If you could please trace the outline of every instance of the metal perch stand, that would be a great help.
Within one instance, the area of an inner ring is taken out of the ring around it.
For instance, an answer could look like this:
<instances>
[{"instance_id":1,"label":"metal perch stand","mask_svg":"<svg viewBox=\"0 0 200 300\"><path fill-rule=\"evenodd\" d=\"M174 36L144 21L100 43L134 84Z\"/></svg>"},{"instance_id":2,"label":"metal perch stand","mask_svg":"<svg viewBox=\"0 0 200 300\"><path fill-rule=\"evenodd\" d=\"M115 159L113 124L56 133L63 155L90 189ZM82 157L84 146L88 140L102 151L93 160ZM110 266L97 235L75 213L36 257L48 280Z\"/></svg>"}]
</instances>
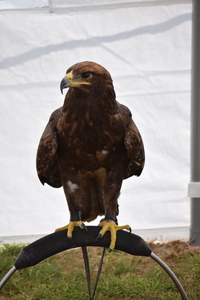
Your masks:
<instances>
[{"instance_id":1,"label":"metal perch stand","mask_svg":"<svg viewBox=\"0 0 200 300\"><path fill-rule=\"evenodd\" d=\"M73 236L70 241L66 236L66 229L46 236L30 244L22 250L14 263L14 265L0 282L0 291L8 280L16 272L14 271L33 266L45 259L60 252L73 248L82 247L82 251L85 265L87 282L88 286L89 300L93 300L100 275L102 267L105 248L109 248L110 238L110 234L107 232L101 239L95 240L101 228L97 226L88 226L88 232L76 227L73 232ZM115 249L128 253L132 255L150 257L162 267L174 282L183 300L188 300L187 296L181 284L178 279L172 271L159 257L154 254L147 244L141 237L134 234L123 231L117 231L117 240ZM90 282L90 272L88 255L86 246L103 247L102 257L100 261L95 283L93 293L91 293Z\"/></svg>"}]
</instances>

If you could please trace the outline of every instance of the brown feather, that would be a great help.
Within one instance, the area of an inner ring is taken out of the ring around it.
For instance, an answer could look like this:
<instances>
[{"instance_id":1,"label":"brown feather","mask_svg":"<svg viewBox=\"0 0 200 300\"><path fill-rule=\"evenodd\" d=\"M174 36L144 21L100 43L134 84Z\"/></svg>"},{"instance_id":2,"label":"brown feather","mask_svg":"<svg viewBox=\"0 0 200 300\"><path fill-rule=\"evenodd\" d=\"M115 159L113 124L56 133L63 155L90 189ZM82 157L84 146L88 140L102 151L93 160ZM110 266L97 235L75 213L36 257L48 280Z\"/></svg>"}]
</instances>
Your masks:
<instances>
[{"instance_id":1,"label":"brown feather","mask_svg":"<svg viewBox=\"0 0 200 300\"><path fill-rule=\"evenodd\" d=\"M50 118L49 122L46 127L40 141L37 154L37 167L38 175L42 183L46 183L54 187L58 187L63 186L71 215L75 212L80 212L82 220L90 221L103 214L115 217L118 213L118 205L117 200L119 196L122 182L125 179L133 175L139 176L144 166L144 148L141 136L136 126L131 117L131 113L127 107L118 103L115 98L115 92L113 86L111 77L107 70L101 66L92 62L82 62L75 65L68 69L67 74L71 71L77 82L88 82L88 84L80 84L74 87L70 87L66 95L63 107L55 111Z\"/></svg>"},{"instance_id":2,"label":"brown feather","mask_svg":"<svg viewBox=\"0 0 200 300\"><path fill-rule=\"evenodd\" d=\"M56 127L60 117L62 113L62 107L53 112L45 129L40 140L37 153L37 161L36 159L37 172L40 180L42 184L47 183L53 187L61 187L62 185L59 172L58 171L58 164L56 154L58 144L57 139L57 134Z\"/></svg>"}]
</instances>

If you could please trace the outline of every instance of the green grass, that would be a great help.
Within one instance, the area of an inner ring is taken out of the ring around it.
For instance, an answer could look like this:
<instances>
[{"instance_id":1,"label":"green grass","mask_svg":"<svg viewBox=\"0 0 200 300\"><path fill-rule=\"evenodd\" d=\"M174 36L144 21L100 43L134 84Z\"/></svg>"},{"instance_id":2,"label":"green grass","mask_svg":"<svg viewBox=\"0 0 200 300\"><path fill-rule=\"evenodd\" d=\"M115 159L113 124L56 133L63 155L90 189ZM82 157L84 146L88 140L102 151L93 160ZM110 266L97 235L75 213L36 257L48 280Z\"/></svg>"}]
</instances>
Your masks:
<instances>
[{"instance_id":1,"label":"green grass","mask_svg":"<svg viewBox=\"0 0 200 300\"><path fill-rule=\"evenodd\" d=\"M62 300L88 299L87 287L81 249L74 249L56 255L47 259L33 267L17 271L5 285L0 293L0 300L12 299L13 300L41 300L45 299ZM182 299L176 287L165 271L149 257L140 257L132 256L118 251L114 251L105 255L103 267L99 283L97 288L95 300L129 300L133 299L138 300L173 300ZM164 260L177 276L184 288L190 300L200 300L200 249L190 247L187 242L176 241L166 244L156 245L152 243L150 245L154 253ZM5 245L0 248L0 279L4 276L12 266L19 253L24 246L20 245ZM92 282L94 285L94 278L96 273L101 252L101 248L94 248L90 247L89 252Z\"/></svg>"}]
</instances>

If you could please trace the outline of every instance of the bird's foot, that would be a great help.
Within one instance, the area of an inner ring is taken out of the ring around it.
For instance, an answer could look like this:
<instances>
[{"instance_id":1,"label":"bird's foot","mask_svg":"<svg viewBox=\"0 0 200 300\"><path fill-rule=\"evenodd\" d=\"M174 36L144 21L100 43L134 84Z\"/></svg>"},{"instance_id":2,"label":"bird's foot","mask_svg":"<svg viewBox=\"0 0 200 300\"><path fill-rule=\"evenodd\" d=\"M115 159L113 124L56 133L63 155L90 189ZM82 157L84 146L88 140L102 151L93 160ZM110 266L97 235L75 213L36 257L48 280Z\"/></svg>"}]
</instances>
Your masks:
<instances>
[{"instance_id":1,"label":"bird's foot","mask_svg":"<svg viewBox=\"0 0 200 300\"><path fill-rule=\"evenodd\" d=\"M87 232L87 228L84 223L80 220L81 221L69 221L71 222L67 225L63 227L56 229L55 232L62 230L67 229L67 236L70 240L72 237L72 233L74 229L74 227L80 227L81 229L85 229Z\"/></svg>"},{"instance_id":2,"label":"bird's foot","mask_svg":"<svg viewBox=\"0 0 200 300\"><path fill-rule=\"evenodd\" d=\"M97 240L103 236L106 232L106 231L110 231L111 236L111 240L109 248L111 252L114 248L115 248L117 235L117 231L125 229L130 231L131 233L131 227L129 225L119 226L112 220L104 220L100 222L98 226L101 226L102 228L98 235L96 239Z\"/></svg>"}]
</instances>

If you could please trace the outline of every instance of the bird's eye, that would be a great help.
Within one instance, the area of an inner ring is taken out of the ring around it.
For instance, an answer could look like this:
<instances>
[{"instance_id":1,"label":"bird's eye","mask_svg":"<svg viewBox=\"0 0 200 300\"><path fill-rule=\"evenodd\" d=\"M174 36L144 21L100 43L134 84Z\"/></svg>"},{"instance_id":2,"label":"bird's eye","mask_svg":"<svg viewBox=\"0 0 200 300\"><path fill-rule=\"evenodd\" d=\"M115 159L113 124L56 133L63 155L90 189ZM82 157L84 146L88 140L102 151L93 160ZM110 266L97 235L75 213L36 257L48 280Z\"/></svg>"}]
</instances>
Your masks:
<instances>
[{"instance_id":1,"label":"bird's eye","mask_svg":"<svg viewBox=\"0 0 200 300\"><path fill-rule=\"evenodd\" d=\"M92 73L90 72L86 72L82 74L82 77L86 79L90 78L92 75Z\"/></svg>"}]
</instances>

